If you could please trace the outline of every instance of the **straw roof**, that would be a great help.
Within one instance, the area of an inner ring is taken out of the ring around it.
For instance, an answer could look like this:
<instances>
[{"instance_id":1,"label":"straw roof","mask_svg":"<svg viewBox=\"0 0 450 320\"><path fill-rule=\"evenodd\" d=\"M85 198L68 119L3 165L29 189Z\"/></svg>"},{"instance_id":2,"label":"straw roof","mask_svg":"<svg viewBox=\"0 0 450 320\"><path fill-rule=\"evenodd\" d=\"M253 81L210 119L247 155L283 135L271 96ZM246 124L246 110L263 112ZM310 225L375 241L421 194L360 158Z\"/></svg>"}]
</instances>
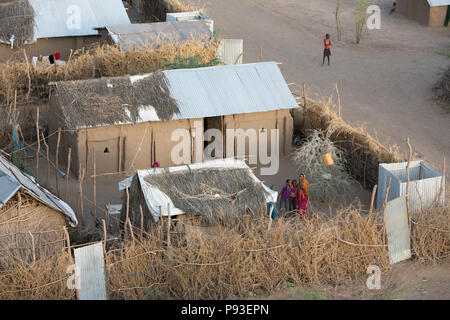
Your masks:
<instances>
[{"instance_id":1,"label":"straw roof","mask_svg":"<svg viewBox=\"0 0 450 320\"><path fill-rule=\"evenodd\" d=\"M256 215L265 211L267 202L276 201L277 193L266 187L253 173L244 161L237 161L233 159L218 159L199 164L170 168L162 168L147 170L138 170L137 178L134 177L130 191L130 204L132 212L139 212L139 205L147 209L145 213L151 213L156 222L159 217L159 206L163 216L168 214L167 203L171 206L170 215L188 214L202 216L206 223L213 224L234 225L246 212Z\"/></svg>"},{"instance_id":2,"label":"straw roof","mask_svg":"<svg viewBox=\"0 0 450 320\"><path fill-rule=\"evenodd\" d=\"M33 41L34 37L34 23L35 13L28 0L21 0L19 1L4 3L0 3L0 42L10 44L10 39L14 34L15 41Z\"/></svg>"},{"instance_id":3,"label":"straw roof","mask_svg":"<svg viewBox=\"0 0 450 320\"><path fill-rule=\"evenodd\" d=\"M172 119L173 115L180 112L175 100L171 97L166 77L162 72L156 72L133 82L127 77L103 78L78 81L57 82L56 87L56 99L58 99L63 113L66 126L73 130L83 127L92 127L102 125L114 125L126 123L135 123L141 120L140 111L154 109L159 120L166 121Z\"/></svg>"}]
</instances>

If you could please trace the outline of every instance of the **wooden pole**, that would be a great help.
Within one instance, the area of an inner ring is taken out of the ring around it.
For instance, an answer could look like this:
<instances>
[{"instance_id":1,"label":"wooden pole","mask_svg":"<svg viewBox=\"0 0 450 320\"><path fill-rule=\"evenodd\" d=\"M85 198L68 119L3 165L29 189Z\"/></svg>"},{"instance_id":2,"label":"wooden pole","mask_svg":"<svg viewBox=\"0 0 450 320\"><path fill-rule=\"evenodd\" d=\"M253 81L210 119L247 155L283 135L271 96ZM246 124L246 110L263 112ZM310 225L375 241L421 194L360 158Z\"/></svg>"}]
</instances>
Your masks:
<instances>
[{"instance_id":1,"label":"wooden pole","mask_svg":"<svg viewBox=\"0 0 450 320\"><path fill-rule=\"evenodd\" d=\"M59 149L61 132L61 128L58 128L57 145L56 149L55 168L55 175L56 189L58 197L60 197L59 185L58 174L58 164L59 158L58 160L59 154Z\"/></svg>"},{"instance_id":2,"label":"wooden pole","mask_svg":"<svg viewBox=\"0 0 450 320\"><path fill-rule=\"evenodd\" d=\"M159 214L160 224L160 233L159 237L161 240L162 242L163 235L164 225L162 213L162 206L159 206L159 210L160 216Z\"/></svg>"},{"instance_id":3,"label":"wooden pole","mask_svg":"<svg viewBox=\"0 0 450 320\"><path fill-rule=\"evenodd\" d=\"M103 237L104 235L103 247L104 255L106 254L106 250L107 234L107 225L105 219L102 219L103 229Z\"/></svg>"},{"instance_id":4,"label":"wooden pole","mask_svg":"<svg viewBox=\"0 0 450 320\"><path fill-rule=\"evenodd\" d=\"M144 217L143 212L142 205L139 205L140 215L140 236L142 240L143 236L143 231L144 225L143 227L144 221Z\"/></svg>"},{"instance_id":5,"label":"wooden pole","mask_svg":"<svg viewBox=\"0 0 450 320\"><path fill-rule=\"evenodd\" d=\"M69 146L68 151L67 168L66 173L65 190L65 194L64 198L65 202L67 202L68 196L68 185L70 172L71 156L71 149Z\"/></svg>"},{"instance_id":6,"label":"wooden pole","mask_svg":"<svg viewBox=\"0 0 450 320\"><path fill-rule=\"evenodd\" d=\"M96 156L94 151L93 162L94 179L93 184L93 195L94 209L93 207L94 215L94 221L96 221L96 210L97 206L96 195Z\"/></svg>"},{"instance_id":7,"label":"wooden pole","mask_svg":"<svg viewBox=\"0 0 450 320\"><path fill-rule=\"evenodd\" d=\"M373 212L374 204L375 197L377 189L377 185L376 184L373 188L372 194L370 207L369 214L371 214Z\"/></svg>"},{"instance_id":8,"label":"wooden pole","mask_svg":"<svg viewBox=\"0 0 450 320\"><path fill-rule=\"evenodd\" d=\"M406 141L409 150L408 163L406 169L407 178L406 193L405 195L406 199L406 204L408 220L409 231L411 235L411 216L409 202L409 197L410 177L410 166L412 158L412 148L411 146L409 136Z\"/></svg>"},{"instance_id":9,"label":"wooden pole","mask_svg":"<svg viewBox=\"0 0 450 320\"><path fill-rule=\"evenodd\" d=\"M23 145L25 145L25 141L23 133L19 124L16 125L16 126L21 138L23 142ZM27 154L26 150L27 149L23 148L23 153L25 157Z\"/></svg>"},{"instance_id":10,"label":"wooden pole","mask_svg":"<svg viewBox=\"0 0 450 320\"><path fill-rule=\"evenodd\" d=\"M80 211L81 213L81 218L83 226L85 226L84 213L84 208L83 193L83 189L82 185L84 178L85 172L85 168L81 169L81 161L79 164L79 168L81 175L79 178L79 196L78 198Z\"/></svg>"},{"instance_id":11,"label":"wooden pole","mask_svg":"<svg viewBox=\"0 0 450 320\"><path fill-rule=\"evenodd\" d=\"M384 201L383 210L383 241L386 241L386 218L385 220L386 209L388 196L391 184L391 177L389 177L388 185L386 189Z\"/></svg>"},{"instance_id":12,"label":"wooden pole","mask_svg":"<svg viewBox=\"0 0 450 320\"><path fill-rule=\"evenodd\" d=\"M169 252L169 258L172 259L172 255L171 240L170 230L171 226L171 216L170 207L170 203L168 203L168 217L167 234L167 244Z\"/></svg>"},{"instance_id":13,"label":"wooden pole","mask_svg":"<svg viewBox=\"0 0 450 320\"><path fill-rule=\"evenodd\" d=\"M436 199L436 208L440 204L443 191L444 187L444 182L446 171L446 159L444 156L443 161L443 168L441 180L440 186L440 190L438 195Z\"/></svg>"},{"instance_id":14,"label":"wooden pole","mask_svg":"<svg viewBox=\"0 0 450 320\"><path fill-rule=\"evenodd\" d=\"M27 93L26 100L29 101L29 97L31 92L31 83L30 66L28 60L28 59L25 48L23 49L24 53L25 61L27 66L27 70L28 84L28 89Z\"/></svg>"},{"instance_id":15,"label":"wooden pole","mask_svg":"<svg viewBox=\"0 0 450 320\"><path fill-rule=\"evenodd\" d=\"M272 220L272 215L274 207L275 206L271 206L271 208L269 214L269 219L268 230L270 231L272 224L272 222L273 218Z\"/></svg>"},{"instance_id":16,"label":"wooden pole","mask_svg":"<svg viewBox=\"0 0 450 320\"><path fill-rule=\"evenodd\" d=\"M263 49L261 45L260 48L260 62L263 62Z\"/></svg>"},{"instance_id":17,"label":"wooden pole","mask_svg":"<svg viewBox=\"0 0 450 320\"><path fill-rule=\"evenodd\" d=\"M36 255L35 244L35 240L33 234L32 235L31 231L28 231L29 234L31 238L32 245L32 249L33 263L34 265L36 262Z\"/></svg>"},{"instance_id":18,"label":"wooden pole","mask_svg":"<svg viewBox=\"0 0 450 320\"><path fill-rule=\"evenodd\" d=\"M136 243L136 240L134 235L133 228L131 222L132 221L128 218L127 220L128 226L129 227L131 236L133 241L133 245L137 244Z\"/></svg>"},{"instance_id":19,"label":"wooden pole","mask_svg":"<svg viewBox=\"0 0 450 320\"><path fill-rule=\"evenodd\" d=\"M341 117L341 102L339 90L336 82L335 86L338 100L338 115L340 119Z\"/></svg>"},{"instance_id":20,"label":"wooden pole","mask_svg":"<svg viewBox=\"0 0 450 320\"><path fill-rule=\"evenodd\" d=\"M73 258L71 252L71 246L70 237L68 232L67 227L63 226L65 227L63 228L66 240L67 248L70 260L73 261Z\"/></svg>"},{"instance_id":21,"label":"wooden pole","mask_svg":"<svg viewBox=\"0 0 450 320\"><path fill-rule=\"evenodd\" d=\"M13 109L12 120L12 134L11 138L13 142L13 149L15 149L15 141L14 139L16 123L16 114L17 96L17 89L15 90L14 99Z\"/></svg>"},{"instance_id":22,"label":"wooden pole","mask_svg":"<svg viewBox=\"0 0 450 320\"><path fill-rule=\"evenodd\" d=\"M129 196L128 181L126 181L126 198L127 196L126 203L126 210L125 227L125 238L126 238L128 234L127 231L126 224L129 218Z\"/></svg>"},{"instance_id":23,"label":"wooden pole","mask_svg":"<svg viewBox=\"0 0 450 320\"><path fill-rule=\"evenodd\" d=\"M106 222L108 226L109 224L110 208L111 204L109 202L108 205L106 213Z\"/></svg>"},{"instance_id":24,"label":"wooden pole","mask_svg":"<svg viewBox=\"0 0 450 320\"><path fill-rule=\"evenodd\" d=\"M50 168L49 151L49 147L42 132L41 133L42 139L46 147L46 151L47 167L46 188L47 187L48 187L49 180Z\"/></svg>"},{"instance_id":25,"label":"wooden pole","mask_svg":"<svg viewBox=\"0 0 450 320\"><path fill-rule=\"evenodd\" d=\"M36 176L39 176L39 166L40 148L40 143L39 124L39 106L37 106L36 123L36 127L37 145L36 162L36 166L35 173L36 171Z\"/></svg>"}]
</instances>

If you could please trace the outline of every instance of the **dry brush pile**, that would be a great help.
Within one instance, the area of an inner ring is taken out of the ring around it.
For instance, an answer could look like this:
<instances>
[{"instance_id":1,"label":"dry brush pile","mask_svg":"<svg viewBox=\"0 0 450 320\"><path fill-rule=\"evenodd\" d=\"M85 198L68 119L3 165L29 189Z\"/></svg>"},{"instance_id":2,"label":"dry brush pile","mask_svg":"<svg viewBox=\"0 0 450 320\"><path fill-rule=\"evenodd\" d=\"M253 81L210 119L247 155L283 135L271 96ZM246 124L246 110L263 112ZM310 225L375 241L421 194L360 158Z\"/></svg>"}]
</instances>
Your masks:
<instances>
[{"instance_id":1,"label":"dry brush pile","mask_svg":"<svg viewBox=\"0 0 450 320\"><path fill-rule=\"evenodd\" d=\"M205 64L214 60L218 44L216 41L191 40L182 44L170 43L154 43L136 50L124 51L113 45L100 45L87 50L80 50L72 54L66 65L53 65L43 62L39 62L34 66L25 60L21 61L11 61L0 64L0 106L2 113L6 115L11 114L15 91L17 90L17 108L19 115L18 121L22 128L34 127L34 118L36 111L36 104L47 104L50 89L48 83L67 80L79 80L104 77L115 77L130 74L149 73L157 70L170 69L173 64L181 58L199 57L199 63ZM8 128L9 118L5 116L0 128ZM10 130L2 130L8 134Z\"/></svg>"},{"instance_id":2,"label":"dry brush pile","mask_svg":"<svg viewBox=\"0 0 450 320\"><path fill-rule=\"evenodd\" d=\"M329 139L333 142L335 146L342 150L346 159L346 165L351 175L356 179L362 183L364 187L372 187L378 183L378 168L380 163L391 163L404 161L404 157L400 155L398 147L394 145L386 147L370 134L362 127L357 128L350 125L343 120L334 104L333 106L331 96L327 101L319 100L307 99L305 107L304 103L300 108L293 110L294 125L296 133L303 137L307 137L315 130L321 130L329 133Z\"/></svg>"},{"instance_id":3,"label":"dry brush pile","mask_svg":"<svg viewBox=\"0 0 450 320\"><path fill-rule=\"evenodd\" d=\"M166 21L166 13L184 12L199 11L204 11L204 8L200 8L200 4L196 5L191 2L193 1L183 0L144 0L144 14L146 18L152 21Z\"/></svg>"}]
</instances>

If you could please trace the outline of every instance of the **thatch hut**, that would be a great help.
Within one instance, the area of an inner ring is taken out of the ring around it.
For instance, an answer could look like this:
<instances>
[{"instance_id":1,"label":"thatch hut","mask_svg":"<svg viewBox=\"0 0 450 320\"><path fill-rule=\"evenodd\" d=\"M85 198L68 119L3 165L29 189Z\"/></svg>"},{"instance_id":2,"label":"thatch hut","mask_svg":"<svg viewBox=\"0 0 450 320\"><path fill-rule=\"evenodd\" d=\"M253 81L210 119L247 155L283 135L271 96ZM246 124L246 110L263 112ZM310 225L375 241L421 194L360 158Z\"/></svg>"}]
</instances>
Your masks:
<instances>
[{"instance_id":1,"label":"thatch hut","mask_svg":"<svg viewBox=\"0 0 450 320\"><path fill-rule=\"evenodd\" d=\"M0 155L0 259L13 255L19 255L25 258L35 256L49 255L61 251L64 246L65 237L64 228L67 224L74 227L77 225L77 219L72 209L64 202L38 184L34 178L23 173L2 155Z\"/></svg>"},{"instance_id":2,"label":"thatch hut","mask_svg":"<svg viewBox=\"0 0 450 320\"><path fill-rule=\"evenodd\" d=\"M0 3L0 61L6 61L14 55L23 57L23 47L26 51L28 56L47 56L59 52L62 59L68 59L71 50L76 50L88 46L101 40L100 32L94 28L101 28L108 25L127 24L131 23L121 0L79 0L75 2L68 0L21 0L8 3Z\"/></svg>"},{"instance_id":3,"label":"thatch hut","mask_svg":"<svg viewBox=\"0 0 450 320\"><path fill-rule=\"evenodd\" d=\"M270 143L276 143L277 151L287 154L292 144L293 120L289 110L298 106L275 61L260 63L160 71L143 75L61 82L56 83L50 99L50 110L55 116L49 120L50 135L61 127L63 131L60 146L60 153L65 155L69 147L72 151L73 171L78 176L80 163L89 176L93 174L94 160L98 163L96 174L110 174L148 168L157 160L163 167L200 162L207 158L204 151L207 144L205 134L210 128L220 132L224 138L221 158L232 157L245 148L245 157L249 155L251 148L259 145L261 136L269 142L268 153L272 152ZM186 132L187 150L183 150L183 162L175 162L171 153L181 140L172 136L181 129ZM250 141L245 135L250 131L255 134L257 141ZM56 135L52 135L51 145L56 145ZM228 140L228 134L232 130L236 135ZM272 132L279 132L275 138ZM244 148L235 147L244 144Z\"/></svg>"},{"instance_id":4,"label":"thatch hut","mask_svg":"<svg viewBox=\"0 0 450 320\"><path fill-rule=\"evenodd\" d=\"M125 191L121 215L121 221L126 222L128 217L133 225L140 229L141 219L141 206L143 213L143 227L147 230L161 218L170 216L174 218L186 215L199 217L206 225L233 225L246 214L260 215L267 211L267 203L277 201L278 193L270 189L261 182L243 160L225 159L218 159L190 165L165 168L154 168L146 170L138 170L136 175L121 182L118 189L125 190L128 183L128 200Z\"/></svg>"}]
</instances>

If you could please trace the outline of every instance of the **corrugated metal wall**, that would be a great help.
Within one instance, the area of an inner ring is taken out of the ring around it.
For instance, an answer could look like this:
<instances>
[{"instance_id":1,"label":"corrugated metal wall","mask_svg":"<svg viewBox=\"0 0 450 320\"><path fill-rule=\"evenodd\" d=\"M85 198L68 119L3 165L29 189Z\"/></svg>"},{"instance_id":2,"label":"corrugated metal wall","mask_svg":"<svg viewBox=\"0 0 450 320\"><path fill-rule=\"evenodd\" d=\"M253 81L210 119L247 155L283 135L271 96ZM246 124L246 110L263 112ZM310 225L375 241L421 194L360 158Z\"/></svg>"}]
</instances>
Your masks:
<instances>
[{"instance_id":1,"label":"corrugated metal wall","mask_svg":"<svg viewBox=\"0 0 450 320\"><path fill-rule=\"evenodd\" d=\"M439 194L441 186L441 179L444 179L443 184L443 190L445 191L445 177L439 172L426 164L422 161L412 161L410 168L409 204L411 212L419 212L429 207L435 201ZM385 194L389 179L392 176L391 189L388 196L388 201L406 195L407 177L406 168L407 162L402 163L388 164L380 164L379 169L377 204L377 208L381 210L384 200ZM442 192L440 203L444 204L446 192Z\"/></svg>"},{"instance_id":2,"label":"corrugated metal wall","mask_svg":"<svg viewBox=\"0 0 450 320\"><path fill-rule=\"evenodd\" d=\"M218 48L217 55L222 61L226 65L243 64L243 39L222 39Z\"/></svg>"}]
</instances>

